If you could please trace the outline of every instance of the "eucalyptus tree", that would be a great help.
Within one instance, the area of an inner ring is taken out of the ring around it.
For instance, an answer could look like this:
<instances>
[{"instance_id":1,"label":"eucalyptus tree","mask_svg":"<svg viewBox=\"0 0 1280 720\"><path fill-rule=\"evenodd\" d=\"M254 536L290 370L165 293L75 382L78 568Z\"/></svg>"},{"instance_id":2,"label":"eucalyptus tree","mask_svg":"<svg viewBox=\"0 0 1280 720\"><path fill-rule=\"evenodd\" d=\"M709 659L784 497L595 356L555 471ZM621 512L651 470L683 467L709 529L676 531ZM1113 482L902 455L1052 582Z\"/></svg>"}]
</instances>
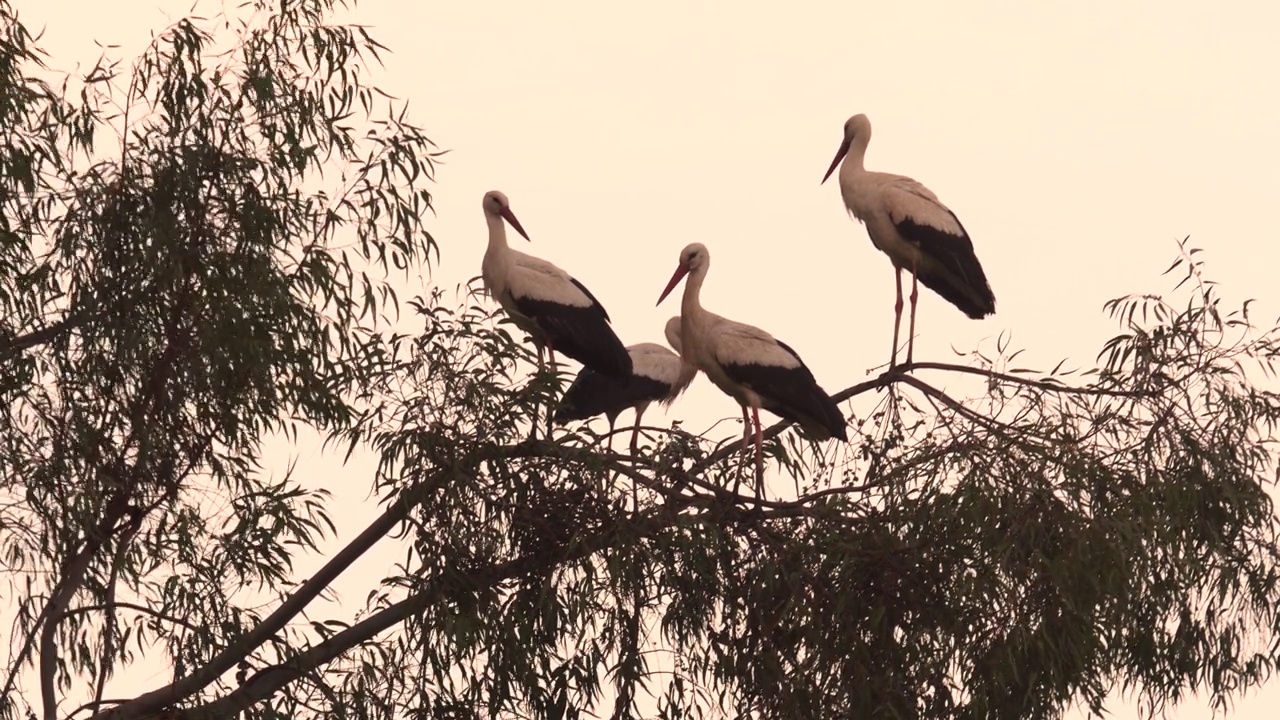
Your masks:
<instances>
[{"instance_id":1,"label":"eucalyptus tree","mask_svg":"<svg viewBox=\"0 0 1280 720\"><path fill-rule=\"evenodd\" d=\"M1085 367L1042 372L1013 366L1018 353L1004 344L953 363L916 362L837 392L850 421L848 446L816 446L783 423L767 430L765 449L778 473L765 500L734 491L750 464L731 437L651 426L638 453L614 452L586 428L530 439L535 421L560 392L488 299L438 290L404 302L402 323L422 330L398 335L394 276L425 271L440 249L425 229L436 146L365 78L383 49L363 28L335 23L327 0L261 3L169 26L129 68L107 63L60 83L11 6L0 0L0 394L0 545L9 651L0 689L0 718L453 717L1057 717L1074 702L1101 713L1112 690L1134 691L1154 710L1201 691L1223 704L1269 677L1277 658L1277 554L1272 437L1280 403L1266 387L1279 346L1275 327L1254 327L1246 306L1227 312L1191 249L1168 272L1181 281L1168 297L1126 297L1107 307L1121 329ZM264 442L305 429L326 435L333 453L373 453L377 472L343 481L368 485L381 501L371 523L305 579L292 569L334 533L327 494L302 478L273 479L261 456ZM399 538L404 557L359 606L320 605L323 592L382 537ZM126 675L146 662L168 669L142 693L120 694Z\"/></svg>"}]
</instances>

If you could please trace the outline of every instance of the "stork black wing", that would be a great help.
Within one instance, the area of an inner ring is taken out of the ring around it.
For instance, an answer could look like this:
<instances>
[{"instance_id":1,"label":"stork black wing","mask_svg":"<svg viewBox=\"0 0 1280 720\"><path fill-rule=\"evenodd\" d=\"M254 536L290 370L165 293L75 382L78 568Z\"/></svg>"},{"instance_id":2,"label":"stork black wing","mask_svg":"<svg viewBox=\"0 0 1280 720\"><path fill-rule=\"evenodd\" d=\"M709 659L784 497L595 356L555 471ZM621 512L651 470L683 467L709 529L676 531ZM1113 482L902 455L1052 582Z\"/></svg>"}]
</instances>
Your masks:
<instances>
[{"instance_id":1,"label":"stork black wing","mask_svg":"<svg viewBox=\"0 0 1280 720\"><path fill-rule=\"evenodd\" d=\"M635 407L641 403L662 400L671 389L666 384L653 379L633 374L625 381L612 378L585 367L566 392L554 417L558 423L589 418L601 414L614 418L624 410Z\"/></svg>"},{"instance_id":2,"label":"stork black wing","mask_svg":"<svg viewBox=\"0 0 1280 720\"><path fill-rule=\"evenodd\" d=\"M954 305L971 318L979 319L995 312L995 299L982 267L975 254L971 240L957 217L948 211L963 234L958 235L915 221L908 217L896 222L895 226L903 238L917 245L923 254L933 262L925 262L916 271L918 281Z\"/></svg>"},{"instance_id":3,"label":"stork black wing","mask_svg":"<svg viewBox=\"0 0 1280 720\"><path fill-rule=\"evenodd\" d=\"M631 374L632 360L625 347L614 332L603 307L581 284L574 280L575 284L592 300L590 306L577 306L526 297L513 297L520 313L536 322L546 336L553 350L581 362L584 366L620 380L625 379Z\"/></svg>"},{"instance_id":4,"label":"stork black wing","mask_svg":"<svg viewBox=\"0 0 1280 720\"><path fill-rule=\"evenodd\" d=\"M778 340L780 346L797 359L799 366L790 368L752 363L720 363L731 380L750 389L760 396L766 409L784 418L800 424L821 439L835 437L847 441L845 420L838 407L818 384L811 372L793 349Z\"/></svg>"}]
</instances>

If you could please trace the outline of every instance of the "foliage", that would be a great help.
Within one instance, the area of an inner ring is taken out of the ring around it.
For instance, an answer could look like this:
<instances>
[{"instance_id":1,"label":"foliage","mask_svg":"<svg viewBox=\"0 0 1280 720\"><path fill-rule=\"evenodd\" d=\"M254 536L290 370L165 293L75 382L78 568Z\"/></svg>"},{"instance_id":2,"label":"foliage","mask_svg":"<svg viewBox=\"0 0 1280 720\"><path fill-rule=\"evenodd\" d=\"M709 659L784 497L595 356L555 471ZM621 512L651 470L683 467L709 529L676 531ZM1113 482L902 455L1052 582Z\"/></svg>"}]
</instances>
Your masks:
<instances>
[{"instance_id":1,"label":"foliage","mask_svg":"<svg viewBox=\"0 0 1280 720\"><path fill-rule=\"evenodd\" d=\"M423 227L434 148L428 139L361 82L365 62L381 49L361 28L330 24L328 3L303 1L260 7L252 22L234 27L235 48L221 52L218 20L183 19L158 35L129 73L105 61L82 77L51 85L35 42L7 2L0 4L0 298L0 464L0 551L16 612L10 669L3 679L3 717L17 717L16 672L37 656L46 718L55 716L51 701L76 681L93 683L97 700L113 668L142 653L165 652L183 677L259 625L240 588L276 588L291 576L291 546L311 547L330 526L322 493L291 480L268 482L258 473L261 445L273 433L291 433L297 423L334 432L351 424L353 389L388 365L392 342L366 323L395 310L396 297L373 272L421 267L436 247ZM126 596L141 612L119 610Z\"/></svg>"},{"instance_id":2,"label":"foliage","mask_svg":"<svg viewBox=\"0 0 1280 720\"><path fill-rule=\"evenodd\" d=\"M1262 387L1280 350L1276 329L1252 326L1247 307L1226 313L1191 249L1170 269L1184 272L1173 296L1119 299L1107 308L1122 328L1089 369L1041 372L1012 367L1018 354L1000 342L995 355L892 371L837 393L852 415L850 444L817 446L781 424L767 431L769 458L794 482L795 492L756 501L735 436L718 441L680 428L651 428L638 456L613 452L586 426L530 436L559 391L553 378L529 374L530 350L486 300L436 291L407 303L420 334L393 334L398 305L387 274L422 271L437 248L423 226L435 146L396 109L386 111L362 77L381 49L361 28L333 25L324 0L253 6L253 18L184 19L159 35L129 74L107 63L59 89L39 80L42 55L4 0L0 72L0 308L0 387L6 409L0 434L0 548L14 618L0 717L184 718L633 716L656 706L661 717L1057 717L1074 701L1101 713L1110 690L1136 691L1153 711L1202 690L1222 704L1269 677L1277 658L1277 551L1272 440L1280 399ZM306 580L291 568L333 530L325 493L259 467L263 442L303 428L324 432L334 452L375 452L381 515ZM376 542L394 533L405 557L351 615L319 620L315 600ZM142 696L119 697L114 678L146 656L172 666L172 677ZM939 390L937 377L974 395ZM99 141L116 130L117 150Z\"/></svg>"}]
</instances>

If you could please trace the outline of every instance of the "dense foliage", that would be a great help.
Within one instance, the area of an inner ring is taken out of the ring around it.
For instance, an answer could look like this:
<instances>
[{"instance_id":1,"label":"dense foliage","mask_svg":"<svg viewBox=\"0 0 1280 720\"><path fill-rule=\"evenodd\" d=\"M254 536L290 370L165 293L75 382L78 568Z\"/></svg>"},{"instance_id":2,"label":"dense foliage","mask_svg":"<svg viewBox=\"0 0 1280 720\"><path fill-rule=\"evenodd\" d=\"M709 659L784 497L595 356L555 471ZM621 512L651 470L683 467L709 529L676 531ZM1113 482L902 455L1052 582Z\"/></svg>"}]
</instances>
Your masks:
<instances>
[{"instance_id":1,"label":"dense foliage","mask_svg":"<svg viewBox=\"0 0 1280 720\"><path fill-rule=\"evenodd\" d=\"M329 0L250 4L241 16L178 20L128 69L105 63L83 76L59 81L11 6L0 0L0 493L0 549L9 654L0 681L0 719L302 717L726 717L1057 717L1074 701L1100 712L1111 690L1136 690L1154 711L1197 690L1222 703L1270 677L1280 636L1273 437L1280 399L1266 390L1280 345L1275 328L1254 328L1245 307L1226 312L1191 249L1166 274L1181 281L1170 296L1124 298L1108 307L1121 329L1087 368L1039 372L1015 367L1012 349L886 373L837 394L851 422L851 444L815 446L786 426L769 429L766 451L783 476L758 504L735 436L718 443L676 427L650 429L639 455L612 451L585 427L530 439L530 429L559 392L554 379L530 373L531 350L483 297L438 292L400 304L389 284L396 275L425 272L438 247L426 230L435 145L365 79L381 48L361 27L334 24ZM310 577L296 577L292 565L334 532L326 492L261 466L263 442L305 430L325 434L334 453L375 452L380 462L369 483L382 503L378 518ZM315 603L338 576L386 535L400 537L404 560L358 607L327 619ZM136 698L113 692L122 674L144 662L172 669L169 678ZM392 332L402 309L415 334Z\"/></svg>"}]
</instances>

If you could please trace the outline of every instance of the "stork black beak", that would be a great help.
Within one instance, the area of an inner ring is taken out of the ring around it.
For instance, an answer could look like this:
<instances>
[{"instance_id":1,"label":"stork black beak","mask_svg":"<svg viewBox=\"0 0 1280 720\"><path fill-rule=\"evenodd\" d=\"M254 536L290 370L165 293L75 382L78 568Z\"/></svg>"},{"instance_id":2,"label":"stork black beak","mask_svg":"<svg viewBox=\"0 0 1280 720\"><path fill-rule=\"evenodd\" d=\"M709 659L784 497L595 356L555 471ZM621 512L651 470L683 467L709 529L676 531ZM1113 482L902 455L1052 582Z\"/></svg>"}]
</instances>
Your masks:
<instances>
[{"instance_id":1,"label":"stork black beak","mask_svg":"<svg viewBox=\"0 0 1280 720\"><path fill-rule=\"evenodd\" d=\"M846 136L841 144L835 157L820 184L824 184L840 163L849 150L852 138Z\"/></svg>"},{"instance_id":2,"label":"stork black beak","mask_svg":"<svg viewBox=\"0 0 1280 720\"><path fill-rule=\"evenodd\" d=\"M685 276L689 270L688 266L683 263L680 263L668 284L660 296L655 306L660 304L671 292Z\"/></svg>"},{"instance_id":3,"label":"stork black beak","mask_svg":"<svg viewBox=\"0 0 1280 720\"><path fill-rule=\"evenodd\" d=\"M501 211L501 216L527 241L532 242L509 207L504 207Z\"/></svg>"}]
</instances>

